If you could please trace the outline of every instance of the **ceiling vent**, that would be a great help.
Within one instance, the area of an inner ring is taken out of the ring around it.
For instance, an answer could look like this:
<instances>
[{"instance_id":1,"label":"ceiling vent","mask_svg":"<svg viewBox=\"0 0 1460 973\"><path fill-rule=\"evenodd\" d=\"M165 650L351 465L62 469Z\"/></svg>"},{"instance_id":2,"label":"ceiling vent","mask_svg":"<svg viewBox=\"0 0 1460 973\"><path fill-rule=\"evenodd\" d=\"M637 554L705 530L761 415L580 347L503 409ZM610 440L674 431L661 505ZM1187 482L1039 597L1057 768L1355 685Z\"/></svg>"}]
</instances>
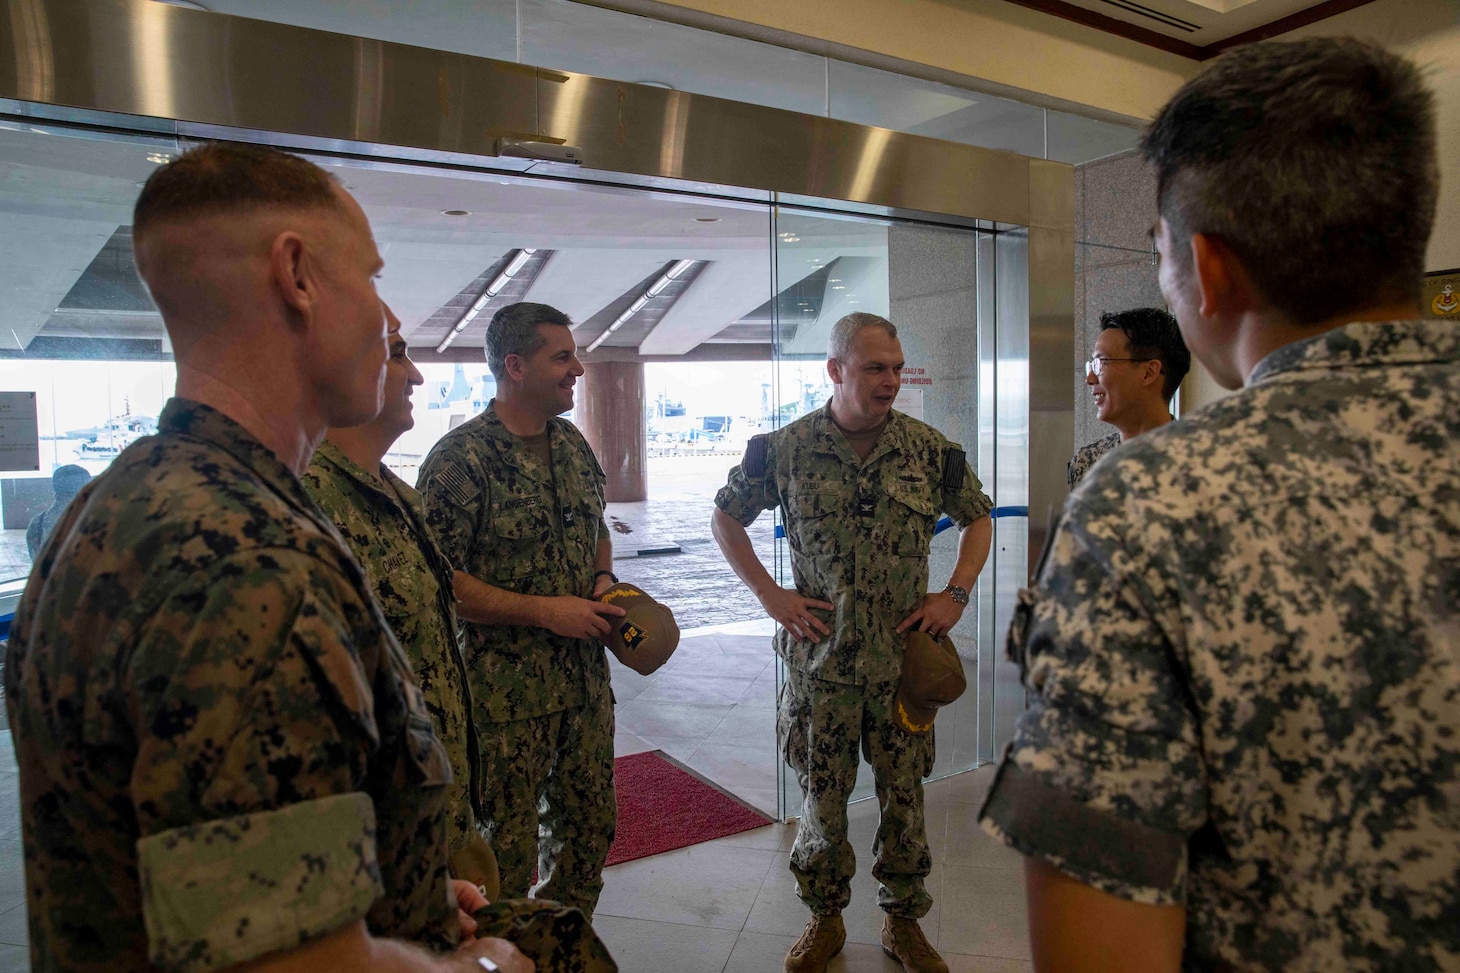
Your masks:
<instances>
[{"instance_id":1,"label":"ceiling vent","mask_svg":"<svg viewBox=\"0 0 1460 973\"><path fill-rule=\"evenodd\" d=\"M1138 16L1155 21L1167 27L1190 33L1200 30L1202 26L1129 0L1101 0L1101 2Z\"/></svg>"}]
</instances>

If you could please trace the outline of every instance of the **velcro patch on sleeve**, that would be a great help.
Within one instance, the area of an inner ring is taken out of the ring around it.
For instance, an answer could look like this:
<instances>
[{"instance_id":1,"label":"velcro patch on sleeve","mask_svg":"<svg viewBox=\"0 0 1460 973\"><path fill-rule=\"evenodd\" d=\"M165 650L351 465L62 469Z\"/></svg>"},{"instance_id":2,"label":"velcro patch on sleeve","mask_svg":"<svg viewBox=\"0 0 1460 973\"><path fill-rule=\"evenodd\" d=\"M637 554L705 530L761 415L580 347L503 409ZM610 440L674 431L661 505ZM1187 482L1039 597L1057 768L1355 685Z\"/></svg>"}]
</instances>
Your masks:
<instances>
[{"instance_id":1,"label":"velcro patch on sleeve","mask_svg":"<svg viewBox=\"0 0 1460 973\"><path fill-rule=\"evenodd\" d=\"M239 964L279 950L293 948L362 918L384 891L376 856L374 805L367 794L354 792L290 805L283 808L184 826L141 838L137 843L143 910L151 961L161 968L189 973Z\"/></svg>"},{"instance_id":2,"label":"velcro patch on sleeve","mask_svg":"<svg viewBox=\"0 0 1460 973\"><path fill-rule=\"evenodd\" d=\"M480 494L480 488L459 465L452 464L444 467L433 475L432 482L440 485L450 499L460 506L470 505Z\"/></svg>"}]
</instances>

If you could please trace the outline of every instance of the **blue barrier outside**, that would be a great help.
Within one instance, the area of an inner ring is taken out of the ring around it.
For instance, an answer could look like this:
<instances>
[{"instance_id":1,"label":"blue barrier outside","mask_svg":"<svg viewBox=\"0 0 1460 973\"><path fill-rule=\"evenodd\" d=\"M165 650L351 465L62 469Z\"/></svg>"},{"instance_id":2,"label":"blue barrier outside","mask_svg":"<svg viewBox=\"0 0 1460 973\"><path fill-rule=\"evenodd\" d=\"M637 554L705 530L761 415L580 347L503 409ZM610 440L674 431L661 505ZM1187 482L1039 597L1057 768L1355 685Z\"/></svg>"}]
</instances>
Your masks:
<instances>
[{"instance_id":1,"label":"blue barrier outside","mask_svg":"<svg viewBox=\"0 0 1460 973\"><path fill-rule=\"evenodd\" d=\"M1012 517L1028 517L1028 506L1005 506L1003 507L996 507L990 512L991 519L996 519ZM934 533L935 535L954 526L950 518L944 516L936 523ZM785 537L784 526L779 524L775 526L774 535L777 540Z\"/></svg>"}]
</instances>

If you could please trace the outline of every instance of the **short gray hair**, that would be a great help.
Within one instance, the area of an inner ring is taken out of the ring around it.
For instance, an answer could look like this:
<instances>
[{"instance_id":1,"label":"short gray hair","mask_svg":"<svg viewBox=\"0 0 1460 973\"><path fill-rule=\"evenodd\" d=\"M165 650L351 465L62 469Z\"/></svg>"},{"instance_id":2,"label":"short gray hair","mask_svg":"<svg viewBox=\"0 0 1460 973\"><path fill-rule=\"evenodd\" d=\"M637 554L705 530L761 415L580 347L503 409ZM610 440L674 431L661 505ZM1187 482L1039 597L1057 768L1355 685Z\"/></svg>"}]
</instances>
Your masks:
<instances>
[{"instance_id":1,"label":"short gray hair","mask_svg":"<svg viewBox=\"0 0 1460 973\"><path fill-rule=\"evenodd\" d=\"M849 355L852 343L858 333L869 327L881 328L889 337L897 338L898 332L896 326L883 317L865 312L855 312L842 317L833 327L829 338L828 351L828 358L843 361Z\"/></svg>"},{"instance_id":2,"label":"short gray hair","mask_svg":"<svg viewBox=\"0 0 1460 973\"><path fill-rule=\"evenodd\" d=\"M545 340L538 330L537 324L553 324L572 328L572 321L566 314L548 305L528 302L522 302L503 307L495 313L486 331L485 350L487 363L494 377L500 382L505 378L505 359L509 354L525 358L531 356L545 344Z\"/></svg>"}]
</instances>

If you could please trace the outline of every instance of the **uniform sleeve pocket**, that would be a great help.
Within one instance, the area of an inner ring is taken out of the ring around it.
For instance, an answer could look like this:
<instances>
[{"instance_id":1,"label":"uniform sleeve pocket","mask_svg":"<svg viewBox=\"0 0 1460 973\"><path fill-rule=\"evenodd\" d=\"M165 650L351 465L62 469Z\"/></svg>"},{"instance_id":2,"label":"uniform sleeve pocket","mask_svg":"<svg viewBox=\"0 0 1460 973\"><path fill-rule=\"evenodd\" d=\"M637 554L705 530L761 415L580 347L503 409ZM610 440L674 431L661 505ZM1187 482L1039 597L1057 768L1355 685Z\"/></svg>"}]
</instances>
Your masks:
<instances>
[{"instance_id":1,"label":"uniform sleeve pocket","mask_svg":"<svg viewBox=\"0 0 1460 973\"><path fill-rule=\"evenodd\" d=\"M436 733L428 715L413 710L408 715L406 731L406 742L412 779L423 786L445 785L451 783L452 777L449 761L443 745Z\"/></svg>"},{"instance_id":2,"label":"uniform sleeve pocket","mask_svg":"<svg viewBox=\"0 0 1460 973\"><path fill-rule=\"evenodd\" d=\"M233 966L285 948L292 948L363 917L383 891L376 855L374 806L368 794L351 792L265 811L180 827L143 837L137 843L139 877L150 960L159 968L187 973Z\"/></svg>"}]
</instances>

